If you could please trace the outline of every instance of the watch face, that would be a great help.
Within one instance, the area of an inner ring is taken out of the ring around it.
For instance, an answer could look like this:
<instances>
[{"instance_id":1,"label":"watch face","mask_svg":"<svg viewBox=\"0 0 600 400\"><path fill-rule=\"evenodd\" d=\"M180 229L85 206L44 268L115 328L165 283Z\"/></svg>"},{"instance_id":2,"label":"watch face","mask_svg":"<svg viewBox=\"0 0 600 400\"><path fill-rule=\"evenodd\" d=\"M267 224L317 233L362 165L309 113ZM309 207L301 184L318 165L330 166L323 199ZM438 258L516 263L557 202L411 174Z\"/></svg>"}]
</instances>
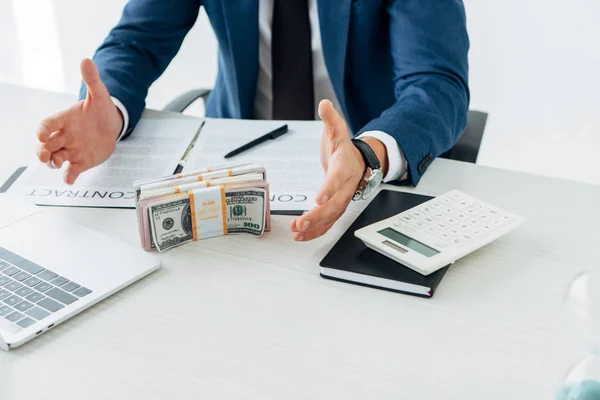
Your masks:
<instances>
[{"instance_id":1,"label":"watch face","mask_svg":"<svg viewBox=\"0 0 600 400\"><path fill-rule=\"evenodd\" d=\"M381 183L383 179L383 173L379 170L373 170L370 176L367 181L366 185L363 192L363 199L368 199L374 194L378 187Z\"/></svg>"}]
</instances>

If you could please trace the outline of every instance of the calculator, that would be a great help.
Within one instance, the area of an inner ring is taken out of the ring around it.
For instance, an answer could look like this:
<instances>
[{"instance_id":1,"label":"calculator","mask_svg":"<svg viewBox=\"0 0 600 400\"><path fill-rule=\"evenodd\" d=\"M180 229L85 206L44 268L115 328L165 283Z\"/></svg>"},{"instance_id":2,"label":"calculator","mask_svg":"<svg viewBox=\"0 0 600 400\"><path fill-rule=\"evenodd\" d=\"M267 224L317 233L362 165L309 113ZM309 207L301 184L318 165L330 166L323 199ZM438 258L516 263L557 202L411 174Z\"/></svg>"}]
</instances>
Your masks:
<instances>
[{"instance_id":1,"label":"calculator","mask_svg":"<svg viewBox=\"0 0 600 400\"><path fill-rule=\"evenodd\" d=\"M355 236L362 240L366 246L424 275L428 275L448 265L506 234L524 222L524 218L484 202L457 190L453 190L394 216L355 231Z\"/></svg>"}]
</instances>

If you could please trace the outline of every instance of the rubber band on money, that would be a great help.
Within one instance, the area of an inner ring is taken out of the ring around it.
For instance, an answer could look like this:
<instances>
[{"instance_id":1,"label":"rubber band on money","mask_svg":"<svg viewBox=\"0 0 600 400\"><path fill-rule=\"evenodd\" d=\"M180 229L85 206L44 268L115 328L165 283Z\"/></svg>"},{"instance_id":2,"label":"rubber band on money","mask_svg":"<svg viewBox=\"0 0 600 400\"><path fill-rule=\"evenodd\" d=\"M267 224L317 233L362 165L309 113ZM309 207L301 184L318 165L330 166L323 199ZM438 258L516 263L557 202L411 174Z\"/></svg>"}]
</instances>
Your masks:
<instances>
[{"instance_id":1,"label":"rubber band on money","mask_svg":"<svg viewBox=\"0 0 600 400\"><path fill-rule=\"evenodd\" d=\"M204 183L206 184L206 188L211 187L211 185L210 181L205 181Z\"/></svg>"},{"instance_id":2,"label":"rubber band on money","mask_svg":"<svg viewBox=\"0 0 600 400\"><path fill-rule=\"evenodd\" d=\"M197 181L200 182L204 180L204 178L202 174L198 174L200 175L197 175Z\"/></svg>"},{"instance_id":3,"label":"rubber band on money","mask_svg":"<svg viewBox=\"0 0 600 400\"><path fill-rule=\"evenodd\" d=\"M175 175L177 176L175 177L179 178L183 178L183 175L179 173Z\"/></svg>"},{"instance_id":4,"label":"rubber band on money","mask_svg":"<svg viewBox=\"0 0 600 400\"><path fill-rule=\"evenodd\" d=\"M192 229L193 241L197 241L197 225L196 218L194 193L190 190L188 193L190 201L190 210L192 218Z\"/></svg>"},{"instance_id":5,"label":"rubber band on money","mask_svg":"<svg viewBox=\"0 0 600 400\"><path fill-rule=\"evenodd\" d=\"M206 168L206 172L212 172L211 168Z\"/></svg>"},{"instance_id":6,"label":"rubber band on money","mask_svg":"<svg viewBox=\"0 0 600 400\"><path fill-rule=\"evenodd\" d=\"M228 173L228 177L232 177L233 175L232 169L227 169Z\"/></svg>"},{"instance_id":7,"label":"rubber band on money","mask_svg":"<svg viewBox=\"0 0 600 400\"><path fill-rule=\"evenodd\" d=\"M224 185L219 185L221 193L221 202L222 210L223 230L223 235L228 235L228 229L226 211L226 206L225 189Z\"/></svg>"},{"instance_id":8,"label":"rubber band on money","mask_svg":"<svg viewBox=\"0 0 600 400\"><path fill-rule=\"evenodd\" d=\"M180 194L181 192L180 187L178 186L175 187L175 192L176 194Z\"/></svg>"}]
</instances>

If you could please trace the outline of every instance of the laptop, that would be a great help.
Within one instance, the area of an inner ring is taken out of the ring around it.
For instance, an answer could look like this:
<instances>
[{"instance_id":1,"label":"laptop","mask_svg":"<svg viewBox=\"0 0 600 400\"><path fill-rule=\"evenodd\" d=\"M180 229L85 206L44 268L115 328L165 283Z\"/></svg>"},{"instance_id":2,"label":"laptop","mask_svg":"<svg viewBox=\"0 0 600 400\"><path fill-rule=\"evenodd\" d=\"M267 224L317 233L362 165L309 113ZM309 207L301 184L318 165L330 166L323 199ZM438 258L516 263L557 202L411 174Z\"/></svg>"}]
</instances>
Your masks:
<instances>
[{"instance_id":1,"label":"laptop","mask_svg":"<svg viewBox=\"0 0 600 400\"><path fill-rule=\"evenodd\" d=\"M155 256L94 230L55 216L32 206L13 201L2 195L0 199L0 348L7 350L15 348L40 335L159 268L162 264Z\"/></svg>"}]
</instances>

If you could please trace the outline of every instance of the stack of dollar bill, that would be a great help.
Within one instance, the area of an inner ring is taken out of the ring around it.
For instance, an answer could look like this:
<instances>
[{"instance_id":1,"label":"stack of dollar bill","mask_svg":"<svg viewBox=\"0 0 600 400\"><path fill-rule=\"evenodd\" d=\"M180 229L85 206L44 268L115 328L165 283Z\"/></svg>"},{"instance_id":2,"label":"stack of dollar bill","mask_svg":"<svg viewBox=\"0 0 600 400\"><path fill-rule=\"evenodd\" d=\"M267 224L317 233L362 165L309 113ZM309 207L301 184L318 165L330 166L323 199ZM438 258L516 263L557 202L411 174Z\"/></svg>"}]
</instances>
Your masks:
<instances>
[{"instance_id":1,"label":"stack of dollar bill","mask_svg":"<svg viewBox=\"0 0 600 400\"><path fill-rule=\"evenodd\" d=\"M260 164L246 162L222 165L151 180L135 181L134 187L137 215L142 246L146 250L156 249L161 252L185 243L217 236L242 233L259 236L270 229L270 201L265 169Z\"/></svg>"}]
</instances>

